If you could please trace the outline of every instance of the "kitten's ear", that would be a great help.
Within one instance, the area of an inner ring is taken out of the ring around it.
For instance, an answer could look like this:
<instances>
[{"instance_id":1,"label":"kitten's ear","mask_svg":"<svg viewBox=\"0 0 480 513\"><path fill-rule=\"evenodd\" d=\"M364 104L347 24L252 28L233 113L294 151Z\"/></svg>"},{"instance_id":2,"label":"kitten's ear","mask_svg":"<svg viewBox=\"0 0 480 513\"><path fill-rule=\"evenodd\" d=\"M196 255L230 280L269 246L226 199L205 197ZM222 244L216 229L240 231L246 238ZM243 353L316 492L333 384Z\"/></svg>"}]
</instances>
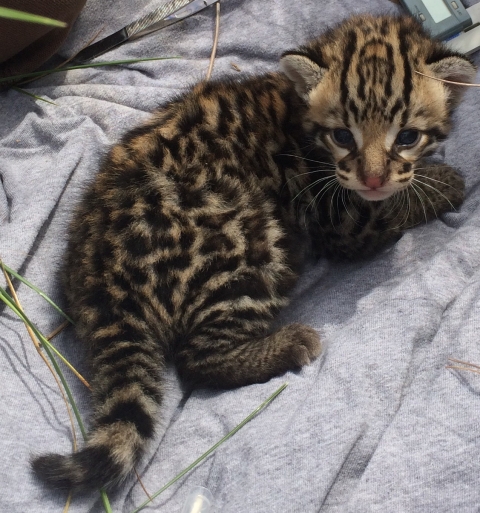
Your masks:
<instances>
[{"instance_id":1,"label":"kitten's ear","mask_svg":"<svg viewBox=\"0 0 480 513\"><path fill-rule=\"evenodd\" d=\"M296 53L290 53L286 52L282 57L280 61L280 65L282 70L293 83L297 92L302 98L307 99L309 93L321 80L327 69L321 67L305 55Z\"/></svg>"},{"instance_id":2,"label":"kitten's ear","mask_svg":"<svg viewBox=\"0 0 480 513\"><path fill-rule=\"evenodd\" d=\"M474 81L476 73L476 68L468 59L461 56L449 56L428 65L429 70L433 73L433 75L441 79L464 83L471 83ZM450 93L450 102L453 106L457 105L466 89L465 86L444 83L444 85Z\"/></svg>"}]
</instances>

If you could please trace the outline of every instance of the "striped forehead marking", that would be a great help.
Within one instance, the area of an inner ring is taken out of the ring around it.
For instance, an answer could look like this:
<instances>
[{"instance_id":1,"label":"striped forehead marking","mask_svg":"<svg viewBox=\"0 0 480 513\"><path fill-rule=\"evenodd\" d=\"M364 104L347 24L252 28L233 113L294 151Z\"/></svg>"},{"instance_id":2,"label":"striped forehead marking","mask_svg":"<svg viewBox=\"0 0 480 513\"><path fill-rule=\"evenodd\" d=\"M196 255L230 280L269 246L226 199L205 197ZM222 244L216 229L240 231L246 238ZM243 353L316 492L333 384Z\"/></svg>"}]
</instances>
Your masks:
<instances>
[{"instance_id":1,"label":"striped forehead marking","mask_svg":"<svg viewBox=\"0 0 480 513\"><path fill-rule=\"evenodd\" d=\"M388 39L383 39L373 34L365 35L353 29L348 33L340 79L341 102L344 107L344 119L346 123L350 112L357 123L374 117L380 117L391 123L401 110L403 117L407 116L406 112L413 88L413 76L412 65L408 54L409 48L406 35L400 30L391 31Z\"/></svg>"}]
</instances>

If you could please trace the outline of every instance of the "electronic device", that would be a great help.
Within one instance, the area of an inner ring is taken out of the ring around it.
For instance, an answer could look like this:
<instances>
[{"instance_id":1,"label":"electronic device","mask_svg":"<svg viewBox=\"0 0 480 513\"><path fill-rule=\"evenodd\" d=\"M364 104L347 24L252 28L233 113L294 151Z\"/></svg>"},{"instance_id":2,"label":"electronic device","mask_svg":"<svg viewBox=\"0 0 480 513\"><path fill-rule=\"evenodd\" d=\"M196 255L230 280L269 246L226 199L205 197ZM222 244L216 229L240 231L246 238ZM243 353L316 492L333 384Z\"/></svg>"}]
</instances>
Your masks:
<instances>
[{"instance_id":1,"label":"electronic device","mask_svg":"<svg viewBox=\"0 0 480 513\"><path fill-rule=\"evenodd\" d=\"M472 25L455 36L450 38L446 43L452 50L469 55L480 49L480 2L479 2L466 9L472 20Z\"/></svg>"},{"instance_id":2,"label":"electronic device","mask_svg":"<svg viewBox=\"0 0 480 513\"><path fill-rule=\"evenodd\" d=\"M467 10L460 0L399 0L404 8L419 20L430 33L436 38L444 40L461 32L468 27L472 25L472 20Z\"/></svg>"},{"instance_id":3,"label":"electronic device","mask_svg":"<svg viewBox=\"0 0 480 513\"><path fill-rule=\"evenodd\" d=\"M433 36L444 41L453 50L468 55L473 53L480 49L480 1L470 7L466 8L459 0L400 0L401 5L412 15L416 17Z\"/></svg>"}]
</instances>

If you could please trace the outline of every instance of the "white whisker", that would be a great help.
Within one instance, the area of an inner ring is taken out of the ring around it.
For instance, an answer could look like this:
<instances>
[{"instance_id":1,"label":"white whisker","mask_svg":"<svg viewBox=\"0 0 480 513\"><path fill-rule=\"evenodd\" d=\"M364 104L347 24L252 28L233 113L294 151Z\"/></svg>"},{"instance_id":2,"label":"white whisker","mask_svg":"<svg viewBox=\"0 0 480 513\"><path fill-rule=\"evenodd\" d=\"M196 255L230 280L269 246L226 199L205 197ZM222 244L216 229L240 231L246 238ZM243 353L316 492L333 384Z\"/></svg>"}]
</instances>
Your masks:
<instances>
[{"instance_id":1,"label":"white whisker","mask_svg":"<svg viewBox=\"0 0 480 513\"><path fill-rule=\"evenodd\" d=\"M335 180L332 180L323 186L321 190L316 194L308 205L306 209L310 208L312 204L315 206L320 202L327 191L333 186L339 183ZM317 198L319 197L320 195L320 197L317 202Z\"/></svg>"},{"instance_id":2,"label":"white whisker","mask_svg":"<svg viewBox=\"0 0 480 513\"><path fill-rule=\"evenodd\" d=\"M418 179L414 179L414 181L419 183L435 191L443 197L449 204L454 211L456 211L455 207L453 205L447 196L446 196L438 189L437 188ZM425 190L424 192L427 197L428 197L428 195Z\"/></svg>"},{"instance_id":3,"label":"white whisker","mask_svg":"<svg viewBox=\"0 0 480 513\"><path fill-rule=\"evenodd\" d=\"M428 222L428 218L426 212L425 205L421 197L417 191L418 187L412 182L411 181L410 185L412 189L418 198L422 207L424 214L426 224Z\"/></svg>"},{"instance_id":4,"label":"white whisker","mask_svg":"<svg viewBox=\"0 0 480 513\"><path fill-rule=\"evenodd\" d=\"M435 182L442 184L455 190L457 191L459 190L447 183L437 179L432 178L428 176L420 174L415 175ZM426 183L425 185L427 185Z\"/></svg>"},{"instance_id":5,"label":"white whisker","mask_svg":"<svg viewBox=\"0 0 480 513\"><path fill-rule=\"evenodd\" d=\"M321 182L327 180L336 180L335 176L326 176L328 177L323 177L314 181L303 188L298 192L292 200L293 201L295 200L305 192Z\"/></svg>"},{"instance_id":6,"label":"white whisker","mask_svg":"<svg viewBox=\"0 0 480 513\"><path fill-rule=\"evenodd\" d=\"M335 228L335 226L333 223L332 208L333 210L333 200L335 196L335 195L338 191L339 187L341 187L339 183L337 182L336 186L333 191L332 194L330 202L330 210L329 208L330 220L331 222L333 227ZM338 202L337 204L337 210L338 208Z\"/></svg>"},{"instance_id":7,"label":"white whisker","mask_svg":"<svg viewBox=\"0 0 480 513\"><path fill-rule=\"evenodd\" d=\"M391 228L391 230L396 230L400 228L407 223L410 209L410 199L407 191L404 189L395 193L395 200L392 206L391 212L394 212L394 210L398 205L398 210L394 217L392 217L392 221L399 217L400 213L403 213L403 217L401 217L399 224Z\"/></svg>"},{"instance_id":8,"label":"white whisker","mask_svg":"<svg viewBox=\"0 0 480 513\"><path fill-rule=\"evenodd\" d=\"M327 190L337 183L335 176L330 177L325 177L317 181L317 183L326 179L330 178L330 180L325 184L323 186L317 194L313 197L305 208L304 215L304 226L307 227L307 213L310 207L313 211L316 206L316 199L320 194L324 195ZM306 190L311 188L316 183L310 184L299 193L301 193ZM300 204L299 207L300 209Z\"/></svg>"},{"instance_id":9,"label":"white whisker","mask_svg":"<svg viewBox=\"0 0 480 513\"><path fill-rule=\"evenodd\" d=\"M288 154L282 153L284 154L278 154L278 156L285 156L297 158L303 160L310 162L327 165L332 167L332 169L336 169L336 165L330 162L326 162L307 158L303 156L299 155L292 154Z\"/></svg>"},{"instance_id":10,"label":"white whisker","mask_svg":"<svg viewBox=\"0 0 480 513\"><path fill-rule=\"evenodd\" d=\"M395 194L401 198L397 201L399 204L399 208L398 212L393 219L397 218L401 212L405 214L403 216L400 222L395 226L389 229L392 230L398 230L408 222L411 207L410 196L407 189L403 189Z\"/></svg>"},{"instance_id":11,"label":"white whisker","mask_svg":"<svg viewBox=\"0 0 480 513\"><path fill-rule=\"evenodd\" d=\"M345 210L347 214L352 220L355 224L359 224L358 223L353 217L350 213L346 202L345 197L348 193L346 188L342 187L342 192L341 194L342 198L342 202Z\"/></svg>"},{"instance_id":12,"label":"white whisker","mask_svg":"<svg viewBox=\"0 0 480 513\"><path fill-rule=\"evenodd\" d=\"M419 189L423 192L425 196L429 201L432 207L435 217L436 219L438 216L435 207L432 201L426 191L419 187ZM418 183L424 183L417 180L413 180L416 181L420 182ZM423 184L426 185L428 184Z\"/></svg>"}]
</instances>

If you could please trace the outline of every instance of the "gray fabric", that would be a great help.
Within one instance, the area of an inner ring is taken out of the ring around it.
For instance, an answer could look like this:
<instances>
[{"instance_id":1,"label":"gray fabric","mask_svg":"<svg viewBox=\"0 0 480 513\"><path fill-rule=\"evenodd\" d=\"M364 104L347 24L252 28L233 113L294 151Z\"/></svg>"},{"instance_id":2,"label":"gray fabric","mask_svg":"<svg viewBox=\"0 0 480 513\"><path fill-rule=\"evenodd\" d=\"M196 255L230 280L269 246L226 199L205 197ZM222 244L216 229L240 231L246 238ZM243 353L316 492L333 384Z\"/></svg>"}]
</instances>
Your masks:
<instances>
[{"instance_id":1,"label":"gray fabric","mask_svg":"<svg viewBox=\"0 0 480 513\"><path fill-rule=\"evenodd\" d=\"M167 400L157 437L139 470L146 488L153 493L231 429L286 380L290 385L273 403L195 470L165 492L147 511L178 512L193 485L205 485L214 495L217 513L317 512L330 513L411 512L475 512L480 506L479 375L445 368L449 356L480 364L478 333L480 322L480 172L480 104L477 90L469 90L455 117L455 129L440 153L440 159L459 168L467 181L467 199L460 211L408 232L396 244L368 262L343 264L321 261L307 270L297 287L294 300L278 322L301 321L318 328L326 347L323 357L300 372L291 372L268 383L226 392L197 391L186 397L172 369L169 374ZM31 84L30 90L55 102L56 106L32 100L14 91L0 93L0 158L0 257L62 304L63 300L56 277L64 246L66 223L85 183L94 175L100 158L121 133L145 119L149 110L205 76L212 44L214 7L187 21L113 51L103 58L113 59L154 56L181 56L177 59L104 69L89 69L54 75ZM35 482L27 466L30 454L71 450L71 437L65 407L49 373L35 351L21 323L6 309L0 317L1 418L0 423L0 510L13 513L61 511L65 498L47 491ZM213 77L238 75L230 63L238 65L241 74L276 69L279 54L323 30L326 26L360 9L375 12L394 12L399 8L384 0L356 1L222 0L220 41ZM65 56L82 47L103 26L103 37L159 5L159 1L114 2L89 0L64 47ZM61 318L33 292L22 286L17 289L25 310L45 334L61 324ZM111 498L114 512L130 512L145 499L144 491L132 481ZM54 342L84 373L83 349L70 328ZM103 511L97 494L75 498L70 512ZM84 416L89 412L88 392L67 372Z\"/></svg>"}]
</instances>

